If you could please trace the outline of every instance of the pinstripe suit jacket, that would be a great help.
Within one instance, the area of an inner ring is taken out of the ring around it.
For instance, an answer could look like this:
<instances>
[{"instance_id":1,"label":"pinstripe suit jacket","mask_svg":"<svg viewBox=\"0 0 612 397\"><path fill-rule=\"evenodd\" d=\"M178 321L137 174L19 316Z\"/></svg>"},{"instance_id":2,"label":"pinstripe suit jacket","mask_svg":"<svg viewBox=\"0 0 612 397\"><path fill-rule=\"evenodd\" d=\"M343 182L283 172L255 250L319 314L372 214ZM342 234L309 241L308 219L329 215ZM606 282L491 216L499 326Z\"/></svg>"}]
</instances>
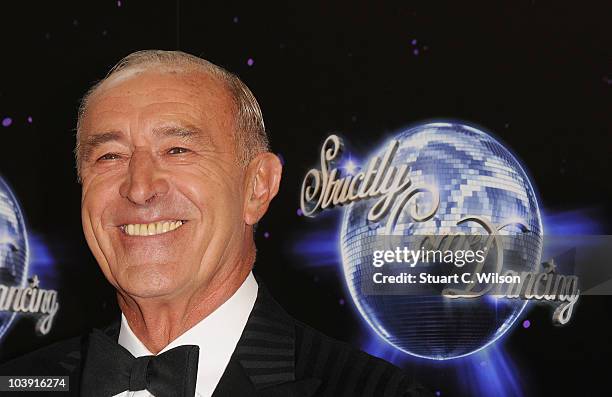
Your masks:
<instances>
[{"instance_id":1,"label":"pinstripe suit jacket","mask_svg":"<svg viewBox=\"0 0 612 397\"><path fill-rule=\"evenodd\" d=\"M334 340L295 320L284 311L260 282L258 296L245 328L227 367L212 397L241 397L245 396L268 397L313 397L318 396L341 397L377 396L391 397L424 396L430 394L409 380L401 370L384 361L352 348L348 345ZM79 389L87 343L87 335L57 343L7 363L0 367L0 375L70 375L70 395L80 395ZM103 331L117 340L119 331L119 322ZM39 391L34 396L43 396ZM24 396L25 392L20 392L18 396Z\"/></svg>"}]
</instances>

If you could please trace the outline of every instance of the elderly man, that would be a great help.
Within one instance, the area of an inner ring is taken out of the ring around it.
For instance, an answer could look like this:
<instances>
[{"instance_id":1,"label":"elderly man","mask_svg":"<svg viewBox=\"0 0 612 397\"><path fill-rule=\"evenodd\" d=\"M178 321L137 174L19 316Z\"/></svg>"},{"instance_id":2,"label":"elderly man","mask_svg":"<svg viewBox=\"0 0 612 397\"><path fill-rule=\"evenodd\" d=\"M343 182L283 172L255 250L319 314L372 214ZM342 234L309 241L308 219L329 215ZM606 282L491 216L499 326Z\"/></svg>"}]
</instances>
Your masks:
<instances>
[{"instance_id":1,"label":"elderly man","mask_svg":"<svg viewBox=\"0 0 612 397\"><path fill-rule=\"evenodd\" d=\"M42 349L2 366L2 374L27 375L69 375L71 394L87 396L343 396L401 396L419 394L399 369L322 335L287 315L252 274L256 251L253 236L254 225L261 219L278 190L282 167L277 157L269 151L261 110L251 92L236 76L200 58L180 52L162 51L140 51L127 56L86 94L79 113L76 150L78 174L82 185L82 223L86 240L103 273L116 290L122 316L116 325Z\"/></svg>"}]
</instances>

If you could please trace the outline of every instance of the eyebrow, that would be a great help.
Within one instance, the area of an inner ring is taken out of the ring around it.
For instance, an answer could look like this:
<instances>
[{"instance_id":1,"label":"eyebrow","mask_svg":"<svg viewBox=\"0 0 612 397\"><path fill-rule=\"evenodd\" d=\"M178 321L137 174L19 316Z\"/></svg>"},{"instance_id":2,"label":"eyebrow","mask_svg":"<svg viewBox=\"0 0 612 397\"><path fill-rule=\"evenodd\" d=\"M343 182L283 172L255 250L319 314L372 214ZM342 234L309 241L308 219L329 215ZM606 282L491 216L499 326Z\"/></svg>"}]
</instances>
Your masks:
<instances>
[{"instance_id":1,"label":"eyebrow","mask_svg":"<svg viewBox=\"0 0 612 397\"><path fill-rule=\"evenodd\" d=\"M204 134L199 128L189 125L185 126L171 125L154 128L152 132L154 136L161 138L168 138L173 137L180 138L186 141L191 141L198 140L207 145L213 146L212 138L207 134ZM106 143L114 141L120 141L124 139L123 133L116 131L110 131L108 132L96 133L87 137L84 142L78 147L83 161L88 161L96 148Z\"/></svg>"},{"instance_id":2,"label":"eyebrow","mask_svg":"<svg viewBox=\"0 0 612 397\"><path fill-rule=\"evenodd\" d=\"M160 138L178 138L186 142L192 143L195 142L199 145L215 148L214 142L211 136L200 129L192 125L172 125L172 124L154 128L152 132L153 136Z\"/></svg>"},{"instance_id":3,"label":"eyebrow","mask_svg":"<svg viewBox=\"0 0 612 397\"><path fill-rule=\"evenodd\" d=\"M120 141L123 136L120 132L114 131L98 133L89 136L84 140L86 141L79 146L79 151L82 159L85 161L89 160L90 157L94 150L105 143L113 141Z\"/></svg>"}]
</instances>

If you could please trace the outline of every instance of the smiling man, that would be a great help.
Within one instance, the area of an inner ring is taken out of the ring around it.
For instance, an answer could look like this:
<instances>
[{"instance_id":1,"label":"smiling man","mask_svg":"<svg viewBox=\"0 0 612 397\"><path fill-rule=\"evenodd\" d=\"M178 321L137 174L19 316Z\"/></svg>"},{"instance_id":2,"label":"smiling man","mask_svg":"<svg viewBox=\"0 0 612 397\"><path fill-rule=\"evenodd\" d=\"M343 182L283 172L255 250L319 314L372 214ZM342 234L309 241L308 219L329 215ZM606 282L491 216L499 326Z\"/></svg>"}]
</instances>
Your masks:
<instances>
[{"instance_id":1,"label":"smiling man","mask_svg":"<svg viewBox=\"0 0 612 397\"><path fill-rule=\"evenodd\" d=\"M288 316L251 272L255 262L254 225L261 219L278 190L282 167L277 157L270 153L260 108L251 92L236 76L200 58L180 52L164 51L140 51L127 56L86 94L79 113L76 152L78 173L82 186L82 222L86 240L106 278L116 290L122 319L109 327L47 347L2 366L2 375L70 375L70 393L85 396L340 396L402 396L422 394L398 368L327 337Z\"/></svg>"}]
</instances>

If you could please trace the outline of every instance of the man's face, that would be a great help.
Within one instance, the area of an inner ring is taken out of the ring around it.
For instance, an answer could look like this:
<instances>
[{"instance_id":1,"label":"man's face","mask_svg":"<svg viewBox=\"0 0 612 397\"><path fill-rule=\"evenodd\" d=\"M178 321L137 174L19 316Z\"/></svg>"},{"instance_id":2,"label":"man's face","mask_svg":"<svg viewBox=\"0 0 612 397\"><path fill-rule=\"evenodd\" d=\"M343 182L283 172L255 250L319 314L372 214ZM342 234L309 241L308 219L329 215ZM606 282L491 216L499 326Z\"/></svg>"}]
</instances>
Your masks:
<instances>
[{"instance_id":1,"label":"man's face","mask_svg":"<svg viewBox=\"0 0 612 397\"><path fill-rule=\"evenodd\" d=\"M235 263L246 234L246 227L243 217L245 202L245 178L243 170L237 163L233 137L234 125L234 105L223 83L203 72L127 71L105 82L91 98L81 124L82 223L88 244L108 280L119 290L138 297L169 297L194 290L207 282L218 272L226 271L224 263Z\"/></svg>"}]
</instances>

